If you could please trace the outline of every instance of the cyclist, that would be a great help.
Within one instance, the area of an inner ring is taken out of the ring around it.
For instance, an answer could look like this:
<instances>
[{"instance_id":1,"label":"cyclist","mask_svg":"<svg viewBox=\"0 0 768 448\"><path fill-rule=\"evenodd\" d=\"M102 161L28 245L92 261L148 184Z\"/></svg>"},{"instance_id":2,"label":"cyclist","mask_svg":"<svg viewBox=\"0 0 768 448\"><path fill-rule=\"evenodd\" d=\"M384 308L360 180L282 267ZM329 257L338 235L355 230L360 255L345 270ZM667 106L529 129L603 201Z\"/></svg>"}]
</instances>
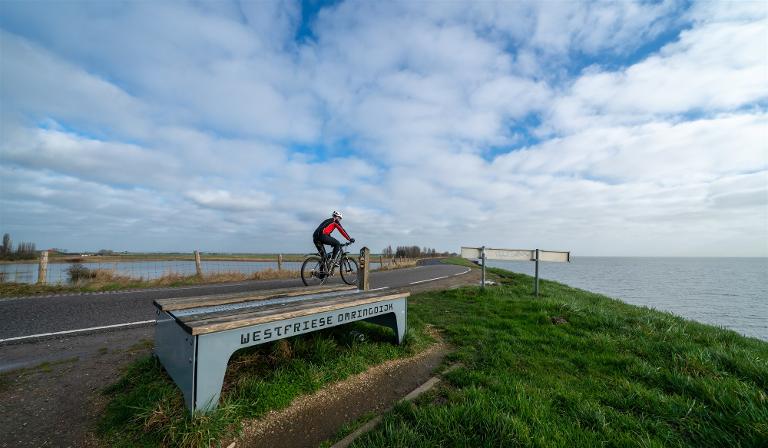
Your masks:
<instances>
[{"instance_id":1,"label":"cyclist","mask_svg":"<svg viewBox=\"0 0 768 448\"><path fill-rule=\"evenodd\" d=\"M336 228L351 244L355 241L353 237L351 239L340 223L342 217L342 213L333 210L332 217L325 220L317 227L313 234L313 242L321 255L321 256L325 257L326 254L324 244L333 246L333 252L332 256L334 260L341 247L341 243L335 238L330 235Z\"/></svg>"}]
</instances>

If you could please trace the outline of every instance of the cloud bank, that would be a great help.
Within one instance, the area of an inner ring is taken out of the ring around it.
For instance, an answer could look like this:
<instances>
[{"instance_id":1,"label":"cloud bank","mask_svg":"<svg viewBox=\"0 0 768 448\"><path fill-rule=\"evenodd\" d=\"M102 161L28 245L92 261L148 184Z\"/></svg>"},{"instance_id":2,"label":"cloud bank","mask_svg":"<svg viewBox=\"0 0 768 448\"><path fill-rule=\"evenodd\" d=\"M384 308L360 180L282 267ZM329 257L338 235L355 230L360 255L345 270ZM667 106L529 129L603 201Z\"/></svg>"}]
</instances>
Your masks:
<instances>
[{"instance_id":1,"label":"cloud bank","mask_svg":"<svg viewBox=\"0 0 768 448\"><path fill-rule=\"evenodd\" d=\"M326 5L289 2L142 3L5 3L0 22L0 227L18 240L37 241L38 247L166 251L309 252L312 229L333 209L343 210L347 229L359 241L377 251L388 244L414 244L455 251L462 245L569 249L580 255L768 256L768 8L763 2L651 3L453 2L449 3L345 1Z\"/></svg>"}]
</instances>

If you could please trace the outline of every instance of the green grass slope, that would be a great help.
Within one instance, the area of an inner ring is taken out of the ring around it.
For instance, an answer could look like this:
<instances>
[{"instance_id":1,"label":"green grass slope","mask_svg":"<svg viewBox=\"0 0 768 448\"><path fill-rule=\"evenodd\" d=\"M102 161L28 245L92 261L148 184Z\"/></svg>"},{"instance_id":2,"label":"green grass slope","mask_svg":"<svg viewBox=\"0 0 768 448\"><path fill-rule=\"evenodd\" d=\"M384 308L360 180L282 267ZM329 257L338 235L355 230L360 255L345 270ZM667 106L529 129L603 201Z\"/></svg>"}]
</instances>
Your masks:
<instances>
[{"instance_id":1,"label":"green grass slope","mask_svg":"<svg viewBox=\"0 0 768 448\"><path fill-rule=\"evenodd\" d=\"M376 430L355 442L354 447L395 446L443 447L448 446L524 446L763 447L768 446L768 343L664 313L638 307L552 282L542 282L544 294L538 299L531 295L531 277L491 268L503 286L421 294L409 302L409 316L417 327L427 322L444 329L447 339L458 348L453 357L465 366L448 374L444 385L417 403L398 406Z\"/></svg>"},{"instance_id":2,"label":"green grass slope","mask_svg":"<svg viewBox=\"0 0 768 448\"><path fill-rule=\"evenodd\" d=\"M391 345L391 331L372 325L354 324L261 346L238 354L231 362L220 409L206 416L189 417L184 409L180 393L154 359L146 358L131 366L119 383L106 390L110 401L99 431L104 442L111 446L211 446L239 431L239 421L290 405L291 400L389 359L406 356L420 350L430 343L424 326L435 325L455 348L450 361L460 361L463 366L449 373L439 387L412 404L398 405L377 429L354 442L357 447L531 446L768 447L768 343L729 331L685 320L672 315L634 306L553 282L542 281L542 294L538 299L531 294L532 278L492 268L488 270L501 286L422 293L409 298L409 342L403 347ZM347 339L351 328L368 334L368 342L360 343Z\"/></svg>"}]
</instances>

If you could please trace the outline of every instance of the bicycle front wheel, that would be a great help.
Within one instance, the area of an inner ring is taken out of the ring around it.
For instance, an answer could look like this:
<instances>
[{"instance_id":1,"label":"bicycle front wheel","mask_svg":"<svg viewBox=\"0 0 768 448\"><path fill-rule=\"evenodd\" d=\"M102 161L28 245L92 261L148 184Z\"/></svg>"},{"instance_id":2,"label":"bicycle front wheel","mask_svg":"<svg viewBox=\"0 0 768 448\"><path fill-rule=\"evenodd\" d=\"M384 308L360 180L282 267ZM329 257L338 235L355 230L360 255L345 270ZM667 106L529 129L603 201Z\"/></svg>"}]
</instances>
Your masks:
<instances>
[{"instance_id":1,"label":"bicycle front wheel","mask_svg":"<svg viewBox=\"0 0 768 448\"><path fill-rule=\"evenodd\" d=\"M343 281L347 284L352 285L356 285L358 281L358 265L357 261L351 258L343 257L340 263L340 273Z\"/></svg>"},{"instance_id":2,"label":"bicycle front wheel","mask_svg":"<svg viewBox=\"0 0 768 448\"><path fill-rule=\"evenodd\" d=\"M323 263L320 257L316 256L309 256L304 261L301 268L301 279L305 286L315 286L324 284L328 278L327 273L322 272Z\"/></svg>"}]
</instances>

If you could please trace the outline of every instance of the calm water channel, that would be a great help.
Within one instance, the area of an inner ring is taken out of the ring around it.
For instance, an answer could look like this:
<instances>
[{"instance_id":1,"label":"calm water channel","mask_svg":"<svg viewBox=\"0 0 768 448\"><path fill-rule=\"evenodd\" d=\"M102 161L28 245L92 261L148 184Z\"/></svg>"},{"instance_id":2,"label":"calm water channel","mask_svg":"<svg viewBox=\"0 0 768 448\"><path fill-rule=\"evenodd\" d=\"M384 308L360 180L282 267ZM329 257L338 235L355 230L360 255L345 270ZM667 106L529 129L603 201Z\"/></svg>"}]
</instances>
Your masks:
<instances>
[{"instance_id":1,"label":"calm water channel","mask_svg":"<svg viewBox=\"0 0 768 448\"><path fill-rule=\"evenodd\" d=\"M111 270L121 275L148 280L156 279L168 273L174 273L184 275L191 275L196 273L194 261L143 261L141 262L81 263L88 269L102 269ZM277 270L277 262L223 261L202 261L203 273L241 272L239 273L249 274L270 269ZM15 264L0 264L0 274L5 282L33 283L37 282L38 274L38 264L13 263ZM67 270L71 267L72 263L49 263L46 279L50 283L67 283L69 278ZM302 262L284 262L282 269L299 271ZM379 263L372 263L373 269L379 268Z\"/></svg>"}]
</instances>

